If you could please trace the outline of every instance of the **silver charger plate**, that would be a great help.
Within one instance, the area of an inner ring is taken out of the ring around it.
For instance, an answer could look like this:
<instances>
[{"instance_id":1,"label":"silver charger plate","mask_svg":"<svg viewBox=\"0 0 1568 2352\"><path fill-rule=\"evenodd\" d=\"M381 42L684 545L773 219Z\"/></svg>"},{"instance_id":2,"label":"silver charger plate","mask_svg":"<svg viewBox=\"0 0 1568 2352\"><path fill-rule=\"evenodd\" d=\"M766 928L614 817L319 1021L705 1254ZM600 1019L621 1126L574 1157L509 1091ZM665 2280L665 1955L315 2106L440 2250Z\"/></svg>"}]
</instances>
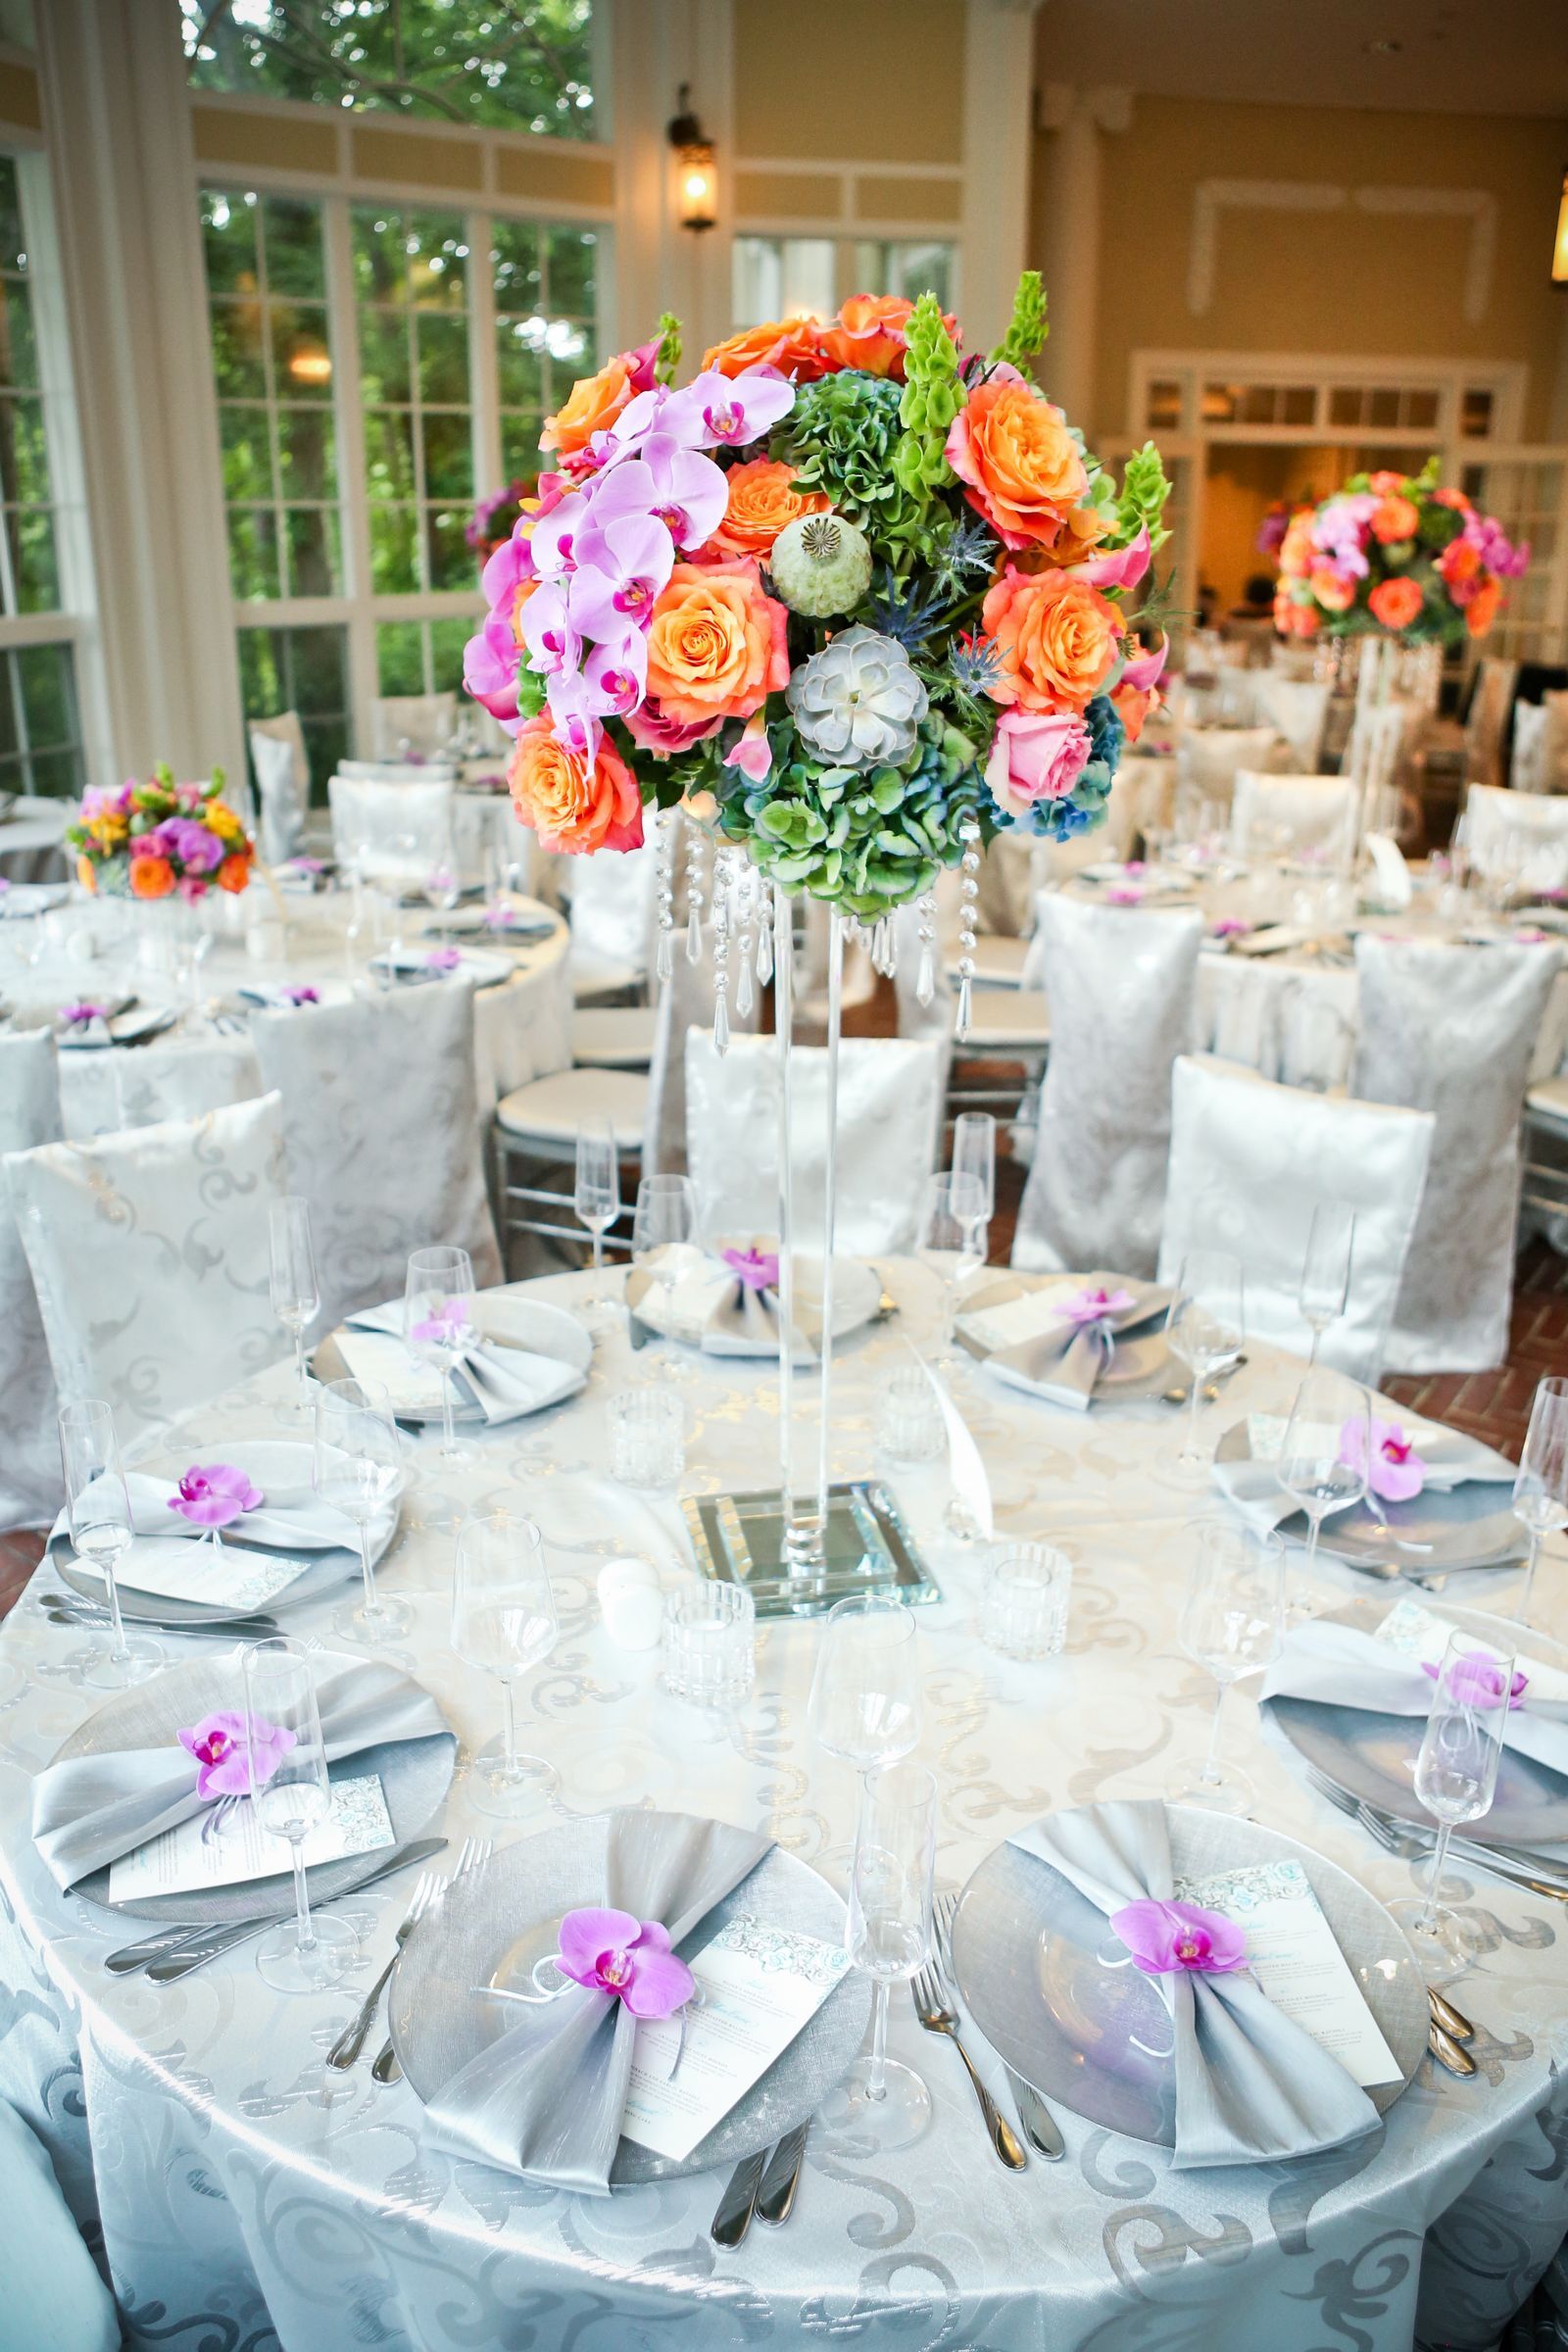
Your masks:
<instances>
[{"instance_id":1,"label":"silver charger plate","mask_svg":"<svg viewBox=\"0 0 1568 2352\"><path fill-rule=\"evenodd\" d=\"M1434 1820L1413 1793L1413 1771L1424 1729L1422 1716L1398 1716L1280 1695L1262 1701L1263 1717L1302 1758L1350 1794L1383 1811L1431 1832ZM1503 1747L1493 1804L1488 1814L1460 1826L1468 1841L1539 1847L1568 1842L1568 1781L1538 1761ZM1474 1610L1427 1602L1433 1614L1508 1651L1523 1647L1542 1662L1568 1673L1568 1650L1511 1621ZM1395 1602L1365 1598L1326 1614L1327 1620L1373 1633Z\"/></svg>"},{"instance_id":2,"label":"silver charger plate","mask_svg":"<svg viewBox=\"0 0 1568 2352\"><path fill-rule=\"evenodd\" d=\"M1175 2088L1170 2018L1156 1985L1124 1958L1102 1913L1042 1859L1004 1842L984 1859L962 1891L951 1936L957 1986L976 2026L1010 2067L1041 2093L1089 2121L1159 2146L1175 2145ZM1168 1809L1172 1863L1179 1879L1286 1859L1299 1862L1401 2073L1398 2081L1367 2089L1380 2114L1403 2094L1427 2046L1428 2013L1425 1981L1405 1936L1379 1901L1348 1873L1297 1841L1250 1821L1172 1804Z\"/></svg>"},{"instance_id":3,"label":"silver charger plate","mask_svg":"<svg viewBox=\"0 0 1568 2352\"><path fill-rule=\"evenodd\" d=\"M57 1034L57 1046L62 1051L104 1051L109 1046L122 1046L142 1042L173 1026L179 1017L175 1009L158 1006L138 1006L113 1016L107 1024L108 1035L106 1039L66 1031Z\"/></svg>"},{"instance_id":4,"label":"silver charger plate","mask_svg":"<svg viewBox=\"0 0 1568 2352\"><path fill-rule=\"evenodd\" d=\"M313 1446L303 1441L236 1439L200 1448L209 1458L220 1458L246 1471L268 1498L295 1490L310 1494ZM264 1606L264 1614L275 1615L319 1600L361 1574L357 1537L346 1544L318 1549L302 1544L295 1549L311 1558L309 1565ZM220 1625L251 1611L162 1595L135 1588L123 1567L118 1580L122 1613L125 1620L174 1629L189 1625ZM50 1537L48 1554L62 1582L84 1598L101 1603L107 1595L104 1580L92 1565L74 1554L68 1529ZM177 1478L194 1456L189 1446L175 1454L163 1447L128 1464L131 1469ZM399 1522L399 1505L394 1503L371 1528L371 1566L377 1566L395 1539ZM225 1533L224 1545L269 1556L275 1547L255 1544Z\"/></svg>"},{"instance_id":5,"label":"silver charger plate","mask_svg":"<svg viewBox=\"0 0 1568 2352\"><path fill-rule=\"evenodd\" d=\"M458 937L481 936L499 945L537 941L552 936L564 924L541 901L514 896L507 902L514 916L513 922L492 928L485 922L486 908L482 906L460 906L446 916L434 915L420 927L422 935L437 935L443 927Z\"/></svg>"},{"instance_id":6,"label":"silver charger plate","mask_svg":"<svg viewBox=\"0 0 1568 2352\"><path fill-rule=\"evenodd\" d=\"M666 1307L662 1291L655 1284L640 1290L640 1269L632 1269L626 1300L635 1308L637 1319L655 1333L723 1358L767 1360L778 1358L777 1339L748 1347L739 1341L715 1350L703 1350L704 1325L682 1318L678 1306L678 1284L673 1286L674 1311ZM869 1323L880 1312L884 1289L877 1269L857 1258L834 1253L833 1339L840 1340ZM797 1291L801 1300L819 1301L821 1260L816 1254L801 1253L797 1259ZM768 1249L773 1237L740 1236L715 1242L713 1273L718 1271L716 1252L725 1247Z\"/></svg>"},{"instance_id":7,"label":"silver charger plate","mask_svg":"<svg viewBox=\"0 0 1568 2352\"><path fill-rule=\"evenodd\" d=\"M414 1932L398 1960L388 1996L389 2031L405 2075L422 2101L429 2101L462 2068L507 2033L509 2004L479 1998L473 1987L525 1985L535 1961L555 1953L564 1913L605 1901L605 1863L611 1814L564 1822L505 1848L461 1881L431 1921ZM684 2160L664 2159L622 2138L611 2174L612 2186L629 2186L732 2165L776 2140L815 2114L861 2045L870 2006L869 1981L851 1970L774 2063ZM742 1883L710 1912L677 1948L689 1962L733 1918L744 1913L838 1944L844 1935L845 1901L808 1865L774 1845Z\"/></svg>"},{"instance_id":8,"label":"silver charger plate","mask_svg":"<svg viewBox=\"0 0 1568 2352\"><path fill-rule=\"evenodd\" d=\"M483 991L499 985L513 977L515 968L512 959L463 946L460 950L461 961L450 972L430 971L421 965L400 967L393 977L394 985L424 985L428 979L450 978L470 980L477 990ZM370 959L368 968L380 979L390 974L385 953Z\"/></svg>"},{"instance_id":9,"label":"silver charger plate","mask_svg":"<svg viewBox=\"0 0 1568 2352\"><path fill-rule=\"evenodd\" d=\"M530 1297L520 1288L487 1291L474 1298L474 1320L483 1338L551 1356L586 1379L592 1370L593 1336L575 1316L561 1306ZM337 1345L338 1330L324 1337L316 1352L316 1376L323 1381L351 1375ZM418 1426L442 1421L441 1405L396 1405L395 1418ZM455 1405L455 1422L471 1427L487 1426L482 1408L473 1401Z\"/></svg>"},{"instance_id":10,"label":"silver charger plate","mask_svg":"<svg viewBox=\"0 0 1568 2352\"><path fill-rule=\"evenodd\" d=\"M1190 1377L1171 1354L1162 1308L1150 1317L1151 1328L1137 1327L1126 1337L1118 1337L1112 1362L1095 1383L1093 1406L1140 1401L1162 1393L1175 1374ZM1039 1396L1038 1389L992 1365L991 1353L966 1328L971 1317L995 1309L1028 1294L1047 1289L1065 1289L1091 1281L1091 1275L1066 1272L1032 1276L1009 1275L968 1293L955 1320L956 1335L966 1351L1006 1386L1022 1395Z\"/></svg>"},{"instance_id":11,"label":"silver charger plate","mask_svg":"<svg viewBox=\"0 0 1568 2352\"><path fill-rule=\"evenodd\" d=\"M1386 1572L1392 1556L1423 1571L1513 1567L1523 1560L1527 1548L1524 1534L1507 1503L1512 1489L1499 1482L1470 1481L1447 1492L1425 1491L1407 1502L1384 1501L1387 1529L1363 1502L1328 1516L1323 1523L1319 1548L1348 1565ZM1225 1432L1215 1447L1215 1459L1221 1463L1253 1459L1249 1422L1242 1420ZM1305 1513L1296 1512L1279 1530L1291 1542L1305 1543L1309 1529ZM1432 1547L1419 1553L1396 1552L1390 1536ZM1399 1407L1390 1404L1388 1414L1397 1417ZM1491 1451L1477 1443L1478 1457Z\"/></svg>"},{"instance_id":12,"label":"silver charger plate","mask_svg":"<svg viewBox=\"0 0 1568 2352\"><path fill-rule=\"evenodd\" d=\"M306 1877L312 1905L329 1902L348 1893L384 1865L392 1852L419 1835L443 1802L455 1769L456 1738L449 1732L440 1737L390 1741L357 1751L329 1768L332 1779L372 1771L379 1775L394 1836L394 1845L309 1868ZM50 1761L94 1755L121 1747L151 1744L165 1736L172 1746L177 1729L193 1725L209 1712L242 1703L236 1659L209 1656L172 1665L141 1685L117 1693L73 1733ZM117 1916L186 1921L193 1926L226 1924L292 1907L292 1877L287 1873L233 1885L113 1903L108 1894L110 1871L107 1866L75 1883L72 1890ZM314 1654L318 1679L364 1658L323 1649Z\"/></svg>"}]
</instances>

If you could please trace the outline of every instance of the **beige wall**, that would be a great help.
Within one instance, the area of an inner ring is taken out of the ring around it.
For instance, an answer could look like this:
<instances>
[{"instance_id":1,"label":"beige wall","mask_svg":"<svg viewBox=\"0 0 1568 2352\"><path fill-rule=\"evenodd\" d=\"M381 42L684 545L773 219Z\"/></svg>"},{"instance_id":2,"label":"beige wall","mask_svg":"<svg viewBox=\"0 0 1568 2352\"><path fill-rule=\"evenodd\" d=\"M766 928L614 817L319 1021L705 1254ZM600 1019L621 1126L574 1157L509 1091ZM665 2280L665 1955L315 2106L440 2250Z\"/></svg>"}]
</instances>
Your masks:
<instances>
[{"instance_id":1,"label":"beige wall","mask_svg":"<svg viewBox=\"0 0 1568 2352\"><path fill-rule=\"evenodd\" d=\"M734 138L740 156L820 158L844 161L956 164L962 160L964 0L734 0Z\"/></svg>"}]
</instances>

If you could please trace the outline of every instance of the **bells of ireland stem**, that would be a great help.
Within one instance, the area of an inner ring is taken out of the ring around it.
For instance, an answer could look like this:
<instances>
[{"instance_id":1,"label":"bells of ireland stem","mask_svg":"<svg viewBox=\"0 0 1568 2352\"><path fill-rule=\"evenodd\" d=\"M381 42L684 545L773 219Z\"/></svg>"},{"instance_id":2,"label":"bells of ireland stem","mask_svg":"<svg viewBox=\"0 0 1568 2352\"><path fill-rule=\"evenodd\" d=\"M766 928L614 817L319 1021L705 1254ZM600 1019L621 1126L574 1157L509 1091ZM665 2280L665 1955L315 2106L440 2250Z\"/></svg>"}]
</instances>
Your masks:
<instances>
[{"instance_id":1,"label":"bells of ireland stem","mask_svg":"<svg viewBox=\"0 0 1568 2352\"><path fill-rule=\"evenodd\" d=\"M914 672L903 648L890 638L858 623L841 632L792 674L786 696L799 737L809 752L824 761L849 767L901 764L913 750L928 702L926 688Z\"/></svg>"},{"instance_id":2,"label":"bells of ireland stem","mask_svg":"<svg viewBox=\"0 0 1568 2352\"><path fill-rule=\"evenodd\" d=\"M797 517L777 535L767 562L776 593L790 609L807 617L823 618L848 612L865 595L870 579L872 560L869 542L858 528L831 513Z\"/></svg>"}]
</instances>

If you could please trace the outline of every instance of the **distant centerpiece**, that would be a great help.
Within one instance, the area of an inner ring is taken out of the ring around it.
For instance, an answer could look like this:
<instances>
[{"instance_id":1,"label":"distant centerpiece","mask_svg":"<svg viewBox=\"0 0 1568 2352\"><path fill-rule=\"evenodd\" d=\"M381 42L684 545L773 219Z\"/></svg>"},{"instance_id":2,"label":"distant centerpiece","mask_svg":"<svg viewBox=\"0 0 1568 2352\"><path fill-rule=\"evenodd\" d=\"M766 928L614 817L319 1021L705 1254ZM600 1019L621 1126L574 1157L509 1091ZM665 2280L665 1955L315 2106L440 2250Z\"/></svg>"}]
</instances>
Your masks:
<instances>
[{"instance_id":1,"label":"distant centerpiece","mask_svg":"<svg viewBox=\"0 0 1568 2352\"><path fill-rule=\"evenodd\" d=\"M237 815L220 797L224 779L220 769L208 781L180 783L161 764L147 783L132 780L114 790L90 788L84 793L76 822L68 827L66 839L76 854L77 880L89 893L155 901L176 897L188 903L198 901L215 888L231 893L243 892L251 879L255 846Z\"/></svg>"},{"instance_id":2,"label":"distant centerpiece","mask_svg":"<svg viewBox=\"0 0 1568 2352\"><path fill-rule=\"evenodd\" d=\"M1385 470L1354 475L1325 502L1292 514L1280 543L1274 620L1280 633L1296 637L1367 635L1393 642L1451 646L1484 636L1495 620L1503 596L1502 581L1521 576L1529 564L1529 545L1513 546L1496 520L1479 511L1463 491L1439 484L1439 461L1435 456L1416 476Z\"/></svg>"}]
</instances>

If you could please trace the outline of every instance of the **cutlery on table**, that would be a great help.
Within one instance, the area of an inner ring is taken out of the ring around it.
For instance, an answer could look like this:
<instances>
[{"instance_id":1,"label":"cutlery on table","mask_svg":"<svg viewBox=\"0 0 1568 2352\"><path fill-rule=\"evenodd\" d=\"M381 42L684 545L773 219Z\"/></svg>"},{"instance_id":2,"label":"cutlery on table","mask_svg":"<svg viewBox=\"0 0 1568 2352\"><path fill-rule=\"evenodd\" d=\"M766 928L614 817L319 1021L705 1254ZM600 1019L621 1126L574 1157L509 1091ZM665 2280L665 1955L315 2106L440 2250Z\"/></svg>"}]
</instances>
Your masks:
<instances>
[{"instance_id":1,"label":"cutlery on table","mask_svg":"<svg viewBox=\"0 0 1568 2352\"><path fill-rule=\"evenodd\" d=\"M1004 2068L1026 2140L1046 2160L1055 2162L1065 2154L1065 2143L1043 2097L1009 2066ZM951 1934L958 1903L957 1893L950 1892L937 1896L932 1907L939 1961L950 1984L956 1982L952 1956Z\"/></svg>"},{"instance_id":2,"label":"cutlery on table","mask_svg":"<svg viewBox=\"0 0 1568 2352\"><path fill-rule=\"evenodd\" d=\"M710 2236L714 2244L726 2249L738 2247L746 2236L756 2205L768 2153L766 2146L737 2165L724 2191L710 2228Z\"/></svg>"},{"instance_id":3,"label":"cutlery on table","mask_svg":"<svg viewBox=\"0 0 1568 2352\"><path fill-rule=\"evenodd\" d=\"M1465 2043L1474 2038L1476 2029L1472 2023L1448 2001L1436 1986L1428 1986L1429 2010L1434 2020L1454 2042Z\"/></svg>"},{"instance_id":4,"label":"cutlery on table","mask_svg":"<svg viewBox=\"0 0 1568 2352\"><path fill-rule=\"evenodd\" d=\"M1473 2077L1478 2071L1476 2061L1462 2045L1446 2032L1434 2018L1429 2018L1428 2048L1435 2059L1450 2073L1461 2078Z\"/></svg>"},{"instance_id":5,"label":"cutlery on table","mask_svg":"<svg viewBox=\"0 0 1568 2352\"><path fill-rule=\"evenodd\" d=\"M1369 1487L1362 1499L1366 1508L1377 1521L1396 1549L1413 1554L1431 1556L1436 1546L1430 1543L1404 1539L1395 1533L1382 1500Z\"/></svg>"},{"instance_id":6,"label":"cutlery on table","mask_svg":"<svg viewBox=\"0 0 1568 2352\"><path fill-rule=\"evenodd\" d=\"M1201 1393L1203 1402L1215 1401L1223 1385L1250 1361L1244 1350L1227 1366L1205 1385ZM1187 1404L1191 1394L1191 1382L1187 1384L1175 1386L1162 1393L1162 1400L1174 1404Z\"/></svg>"},{"instance_id":7,"label":"cutlery on table","mask_svg":"<svg viewBox=\"0 0 1568 2352\"><path fill-rule=\"evenodd\" d=\"M167 1930L108 1955L103 1965L112 1973L122 1975L143 1969L152 1983L172 1983L232 1946L294 1915L291 1907L255 1914L241 1921L220 1925L208 1923L192 1928L189 1923ZM408 1867L428 1860L447 1845L446 1838L434 1837L414 1841L391 1856L384 1864L345 1892L359 1894Z\"/></svg>"},{"instance_id":8,"label":"cutlery on table","mask_svg":"<svg viewBox=\"0 0 1568 2352\"><path fill-rule=\"evenodd\" d=\"M1317 1767L1306 1766L1307 1783L1339 1810L1359 1823L1385 1849L1408 1860L1431 1855L1436 1843L1435 1834L1426 1834L1414 1825L1400 1822L1341 1788ZM1524 1849L1510 1846L1483 1847L1473 1841L1454 1838L1448 1848L1455 1862L1485 1870L1506 1883L1555 1900L1568 1901L1568 1885L1541 1876L1543 1865Z\"/></svg>"},{"instance_id":9,"label":"cutlery on table","mask_svg":"<svg viewBox=\"0 0 1568 2352\"><path fill-rule=\"evenodd\" d=\"M755 2201L756 2217L769 2227L780 2227L788 2220L795 2201L810 2123L808 2119L779 2140L763 2172Z\"/></svg>"},{"instance_id":10,"label":"cutlery on table","mask_svg":"<svg viewBox=\"0 0 1568 2352\"><path fill-rule=\"evenodd\" d=\"M493 1851L493 1840L488 1838L468 1838L461 1850L458 1864L443 1885L438 1887L434 1899L436 1909L459 1879L487 1862ZM387 2086L401 2080L404 2073L389 2034L372 2066L372 2079L378 2085ZM381 1982L386 1982L392 1972L390 1964Z\"/></svg>"},{"instance_id":11,"label":"cutlery on table","mask_svg":"<svg viewBox=\"0 0 1568 2352\"><path fill-rule=\"evenodd\" d=\"M980 2078L961 2042L955 2006L937 1968L928 1962L911 1981L911 1997L918 2022L925 2031L946 2035L958 2052L974 2088L991 2142L1001 2162L1010 2170L1020 2170L1028 2163L1025 2151Z\"/></svg>"},{"instance_id":12,"label":"cutlery on table","mask_svg":"<svg viewBox=\"0 0 1568 2352\"><path fill-rule=\"evenodd\" d=\"M137 1618L126 1622L151 1626L162 1634L235 1641L268 1639L277 1636L283 1630L274 1616L252 1614L228 1619L174 1623L157 1618ZM54 1624L79 1630L104 1631L113 1625L108 1611L88 1602L64 1601L52 1595L43 1600L45 1617Z\"/></svg>"},{"instance_id":13,"label":"cutlery on table","mask_svg":"<svg viewBox=\"0 0 1568 2352\"><path fill-rule=\"evenodd\" d=\"M403 1918L396 1931L394 1951L367 1994L355 2018L327 2053L326 2064L343 2072L351 2068L362 2052L383 1991L407 1938L433 1901L442 1882L436 1872L421 1873Z\"/></svg>"}]
</instances>

